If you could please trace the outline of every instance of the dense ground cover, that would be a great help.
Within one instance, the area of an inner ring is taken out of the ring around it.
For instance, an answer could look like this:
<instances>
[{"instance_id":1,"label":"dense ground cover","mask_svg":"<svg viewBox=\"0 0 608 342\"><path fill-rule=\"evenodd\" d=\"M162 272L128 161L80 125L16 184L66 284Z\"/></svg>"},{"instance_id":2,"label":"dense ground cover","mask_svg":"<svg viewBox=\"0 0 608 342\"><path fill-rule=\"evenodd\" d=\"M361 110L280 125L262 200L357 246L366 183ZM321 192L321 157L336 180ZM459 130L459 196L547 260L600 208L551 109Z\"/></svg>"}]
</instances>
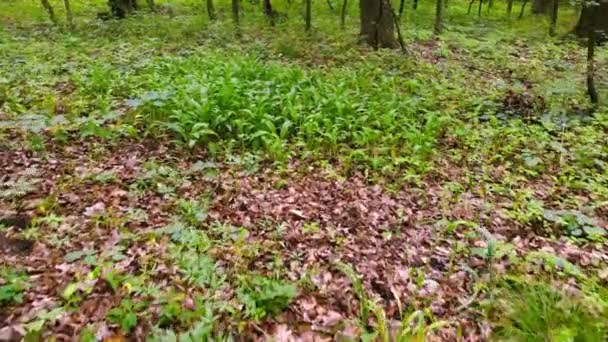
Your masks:
<instances>
[{"instance_id":1,"label":"dense ground cover","mask_svg":"<svg viewBox=\"0 0 608 342\"><path fill-rule=\"evenodd\" d=\"M324 3L315 4L314 32L304 34L300 4L275 3L289 19L269 28L256 4L245 3L240 37L236 38L226 4L218 3L220 21L208 23L202 2L162 2L160 14L143 12L122 21L93 19L106 4L74 3L76 30L50 25L36 3L3 0L0 4L0 313L1 338L105 339L198 340L260 339L291 340L463 340L604 341L608 330L608 259L606 239L608 224L608 109L603 105L591 110L584 92L585 51L581 44L567 36L577 18L564 8L557 38L548 37L546 20L529 15L520 20L505 18L502 3L480 18L466 15L467 4L450 1L445 34L432 40L432 3L422 3L416 12L408 9L400 22L409 52L371 50L357 43L356 4L352 4L345 29ZM599 96L607 97L606 48L598 48Z\"/></svg>"}]
</instances>

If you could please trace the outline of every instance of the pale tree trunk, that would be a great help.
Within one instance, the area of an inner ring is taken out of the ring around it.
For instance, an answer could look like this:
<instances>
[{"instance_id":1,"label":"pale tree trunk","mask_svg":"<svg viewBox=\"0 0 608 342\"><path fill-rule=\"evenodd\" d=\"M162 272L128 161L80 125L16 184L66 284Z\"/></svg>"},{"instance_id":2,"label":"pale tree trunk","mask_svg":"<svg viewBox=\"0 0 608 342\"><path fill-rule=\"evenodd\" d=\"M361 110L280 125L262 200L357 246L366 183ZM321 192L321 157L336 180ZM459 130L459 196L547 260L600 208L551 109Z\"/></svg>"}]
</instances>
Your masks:
<instances>
[{"instance_id":1,"label":"pale tree trunk","mask_svg":"<svg viewBox=\"0 0 608 342\"><path fill-rule=\"evenodd\" d=\"M360 0L360 34L363 40L375 49L382 48L395 48L397 44L394 31L394 20L391 7L387 2L389 0Z\"/></svg>"},{"instance_id":2,"label":"pale tree trunk","mask_svg":"<svg viewBox=\"0 0 608 342\"><path fill-rule=\"evenodd\" d=\"M42 5L48 14L51 21L55 24L57 23L57 20L55 16L54 10L52 6L49 2L48 0L41 0Z\"/></svg>"}]
</instances>

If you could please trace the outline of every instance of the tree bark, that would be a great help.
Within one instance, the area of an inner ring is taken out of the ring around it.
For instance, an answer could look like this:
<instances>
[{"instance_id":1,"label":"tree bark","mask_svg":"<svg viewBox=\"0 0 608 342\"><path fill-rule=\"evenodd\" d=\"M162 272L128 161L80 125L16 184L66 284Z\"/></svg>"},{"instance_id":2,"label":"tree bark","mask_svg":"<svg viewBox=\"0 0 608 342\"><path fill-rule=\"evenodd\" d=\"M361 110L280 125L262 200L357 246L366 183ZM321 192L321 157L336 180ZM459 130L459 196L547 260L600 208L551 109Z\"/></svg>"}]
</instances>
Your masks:
<instances>
[{"instance_id":1,"label":"tree bark","mask_svg":"<svg viewBox=\"0 0 608 342\"><path fill-rule=\"evenodd\" d=\"M237 36L240 35L240 0L233 0L231 1L232 7L232 12L233 20L235 24L237 35Z\"/></svg>"},{"instance_id":2,"label":"tree bark","mask_svg":"<svg viewBox=\"0 0 608 342\"><path fill-rule=\"evenodd\" d=\"M528 4L529 0L524 0L524 1L521 7L520 13L518 19L522 19L524 15L526 6Z\"/></svg>"},{"instance_id":3,"label":"tree bark","mask_svg":"<svg viewBox=\"0 0 608 342\"><path fill-rule=\"evenodd\" d=\"M342 5L340 23L341 23L341 27L345 27L345 21L347 8L348 4L348 0L343 0L343 4Z\"/></svg>"},{"instance_id":4,"label":"tree bark","mask_svg":"<svg viewBox=\"0 0 608 342\"><path fill-rule=\"evenodd\" d=\"M532 10L534 14L547 14L549 13L552 6L552 0L534 0L533 3L533 10Z\"/></svg>"},{"instance_id":5,"label":"tree bark","mask_svg":"<svg viewBox=\"0 0 608 342\"><path fill-rule=\"evenodd\" d=\"M206 5L208 17L210 21L212 21L216 20L216 15L213 0L206 0Z\"/></svg>"},{"instance_id":6,"label":"tree bark","mask_svg":"<svg viewBox=\"0 0 608 342\"><path fill-rule=\"evenodd\" d=\"M436 0L436 12L435 16L434 33L437 37L438 36L442 33L443 23L443 8L444 8L442 0Z\"/></svg>"},{"instance_id":7,"label":"tree bark","mask_svg":"<svg viewBox=\"0 0 608 342\"><path fill-rule=\"evenodd\" d=\"M608 40L608 0L599 1L599 5L591 6L583 6L582 8L580 17L575 29L576 34L580 37L584 38L588 38L590 29L592 26L592 22L594 19L594 15L597 15L597 18L602 18L602 20L596 20L594 25L596 33L595 38L596 42L604 42Z\"/></svg>"},{"instance_id":8,"label":"tree bark","mask_svg":"<svg viewBox=\"0 0 608 342\"><path fill-rule=\"evenodd\" d=\"M418 6L418 0L413 0L413 10L417 10Z\"/></svg>"},{"instance_id":9,"label":"tree bark","mask_svg":"<svg viewBox=\"0 0 608 342\"><path fill-rule=\"evenodd\" d=\"M70 3L69 0L64 0L64 5L66 12L66 19L68 23L69 28L71 29L74 27L73 22L73 15L70 7Z\"/></svg>"},{"instance_id":10,"label":"tree bark","mask_svg":"<svg viewBox=\"0 0 608 342\"><path fill-rule=\"evenodd\" d=\"M48 0L41 0L42 5L48 14L51 21L55 24L57 23L57 20L55 15L54 10L52 6L49 2Z\"/></svg>"},{"instance_id":11,"label":"tree bark","mask_svg":"<svg viewBox=\"0 0 608 342\"><path fill-rule=\"evenodd\" d=\"M552 37L556 35L557 21L559 8L559 0L553 0L553 2L551 12L551 20L549 33Z\"/></svg>"},{"instance_id":12,"label":"tree bark","mask_svg":"<svg viewBox=\"0 0 608 342\"><path fill-rule=\"evenodd\" d=\"M308 33L311 29L311 15L312 9L311 11L312 4L312 0L305 0L305 29Z\"/></svg>"},{"instance_id":13,"label":"tree bark","mask_svg":"<svg viewBox=\"0 0 608 342\"><path fill-rule=\"evenodd\" d=\"M363 40L376 49L381 48L395 48L397 44L394 31L394 20L390 4L387 3L388 0L360 0L360 34Z\"/></svg>"},{"instance_id":14,"label":"tree bark","mask_svg":"<svg viewBox=\"0 0 608 342\"><path fill-rule=\"evenodd\" d=\"M400 0L399 10L398 14L399 12L399 18L401 18L403 14L405 7L405 0Z\"/></svg>"},{"instance_id":15,"label":"tree bark","mask_svg":"<svg viewBox=\"0 0 608 342\"><path fill-rule=\"evenodd\" d=\"M511 16L512 14L513 4L513 0L508 0L507 8L507 12L508 16Z\"/></svg>"},{"instance_id":16,"label":"tree bark","mask_svg":"<svg viewBox=\"0 0 608 342\"><path fill-rule=\"evenodd\" d=\"M597 11L591 11L589 18L588 40L587 43L587 68L586 72L587 80L587 92L590 98L591 103L595 105L599 102L599 97L595 85L595 70L594 59L596 40L596 32L595 27L597 23L598 13Z\"/></svg>"},{"instance_id":17,"label":"tree bark","mask_svg":"<svg viewBox=\"0 0 608 342\"><path fill-rule=\"evenodd\" d=\"M136 0L109 0L109 5L112 16L120 19L124 18L131 13L137 10L137 4Z\"/></svg>"},{"instance_id":18,"label":"tree bark","mask_svg":"<svg viewBox=\"0 0 608 342\"><path fill-rule=\"evenodd\" d=\"M275 13L271 3L271 0L263 0L263 12L269 20L272 27L273 26L275 25Z\"/></svg>"}]
</instances>

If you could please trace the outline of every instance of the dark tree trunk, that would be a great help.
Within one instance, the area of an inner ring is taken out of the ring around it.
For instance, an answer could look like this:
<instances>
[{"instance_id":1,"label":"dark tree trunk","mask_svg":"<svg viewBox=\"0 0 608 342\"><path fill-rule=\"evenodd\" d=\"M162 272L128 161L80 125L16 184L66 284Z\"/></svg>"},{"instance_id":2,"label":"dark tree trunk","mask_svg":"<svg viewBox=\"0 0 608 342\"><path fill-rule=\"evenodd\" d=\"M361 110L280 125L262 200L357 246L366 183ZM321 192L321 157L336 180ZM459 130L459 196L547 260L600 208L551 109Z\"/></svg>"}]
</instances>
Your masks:
<instances>
[{"instance_id":1,"label":"dark tree trunk","mask_svg":"<svg viewBox=\"0 0 608 342\"><path fill-rule=\"evenodd\" d=\"M413 0L413 10L417 10L418 6L418 0Z\"/></svg>"},{"instance_id":2,"label":"dark tree trunk","mask_svg":"<svg viewBox=\"0 0 608 342\"><path fill-rule=\"evenodd\" d=\"M335 10L333 5L331 1L332 0L328 0L326 1L328 6L328 8L331 9L329 10L333 12Z\"/></svg>"},{"instance_id":3,"label":"dark tree trunk","mask_svg":"<svg viewBox=\"0 0 608 342\"><path fill-rule=\"evenodd\" d=\"M43 7L47 12L51 21L55 24L57 23L57 21L55 15L54 10L52 6L49 2L48 0L41 0L42 5Z\"/></svg>"},{"instance_id":4,"label":"dark tree trunk","mask_svg":"<svg viewBox=\"0 0 608 342\"><path fill-rule=\"evenodd\" d=\"M156 12L156 6L154 0L147 0L147 3L149 8L152 12Z\"/></svg>"},{"instance_id":5,"label":"dark tree trunk","mask_svg":"<svg viewBox=\"0 0 608 342\"><path fill-rule=\"evenodd\" d=\"M124 18L131 13L137 10L137 4L136 0L109 0L109 4L111 13L114 17L119 18Z\"/></svg>"},{"instance_id":6,"label":"dark tree trunk","mask_svg":"<svg viewBox=\"0 0 608 342\"><path fill-rule=\"evenodd\" d=\"M588 20L588 26L587 57L587 69L586 73L587 79L587 92L590 98L591 103L595 105L599 102L599 97L595 85L595 66L594 59L596 40L596 26L598 23L599 11L593 11L593 9L598 9L597 6L584 6L591 10L587 20Z\"/></svg>"},{"instance_id":7,"label":"dark tree trunk","mask_svg":"<svg viewBox=\"0 0 608 342\"><path fill-rule=\"evenodd\" d=\"M511 16L513 7L513 0L508 0L507 8L507 12L508 16Z\"/></svg>"},{"instance_id":8,"label":"dark tree trunk","mask_svg":"<svg viewBox=\"0 0 608 342\"><path fill-rule=\"evenodd\" d=\"M210 21L214 21L216 19L216 15L214 5L213 0L206 0L206 5L208 17Z\"/></svg>"},{"instance_id":9,"label":"dark tree trunk","mask_svg":"<svg viewBox=\"0 0 608 342\"><path fill-rule=\"evenodd\" d=\"M399 10L398 14L399 12L399 18L401 18L403 14L405 7L405 0L400 0Z\"/></svg>"},{"instance_id":10,"label":"dark tree trunk","mask_svg":"<svg viewBox=\"0 0 608 342\"><path fill-rule=\"evenodd\" d=\"M237 35L240 35L240 0L233 0L231 1L232 5L232 14L234 23L235 23Z\"/></svg>"},{"instance_id":11,"label":"dark tree trunk","mask_svg":"<svg viewBox=\"0 0 608 342\"><path fill-rule=\"evenodd\" d=\"M547 14L549 13L552 6L552 0L534 0L533 3L533 10L532 10L534 14Z\"/></svg>"},{"instance_id":12,"label":"dark tree trunk","mask_svg":"<svg viewBox=\"0 0 608 342\"><path fill-rule=\"evenodd\" d=\"M557 22L559 7L559 0L553 0L553 2L551 12L551 19L550 28L549 32L551 36L556 36Z\"/></svg>"},{"instance_id":13,"label":"dark tree trunk","mask_svg":"<svg viewBox=\"0 0 608 342\"><path fill-rule=\"evenodd\" d=\"M483 4L483 0L479 0L478 15L480 17L482 12Z\"/></svg>"},{"instance_id":14,"label":"dark tree trunk","mask_svg":"<svg viewBox=\"0 0 608 342\"><path fill-rule=\"evenodd\" d=\"M307 32L311 30L311 15L312 9L311 11L312 4L312 0L306 0L305 3L305 29Z\"/></svg>"},{"instance_id":15,"label":"dark tree trunk","mask_svg":"<svg viewBox=\"0 0 608 342\"><path fill-rule=\"evenodd\" d=\"M271 0L263 0L263 12L269 20L271 25L274 26L275 22L275 13L271 3Z\"/></svg>"},{"instance_id":16,"label":"dark tree trunk","mask_svg":"<svg viewBox=\"0 0 608 342\"><path fill-rule=\"evenodd\" d=\"M599 5L591 6L583 6L580 17L575 29L576 34L581 37L585 38L589 37L589 31L592 26L592 22L594 19L594 15L597 15L598 20L595 21L596 41L600 42L604 42L608 40L608 0L604 1L600 1Z\"/></svg>"},{"instance_id":17,"label":"dark tree trunk","mask_svg":"<svg viewBox=\"0 0 608 342\"><path fill-rule=\"evenodd\" d=\"M442 33L443 23L443 12L444 6L442 0L436 0L436 11L434 29L434 34L438 36Z\"/></svg>"},{"instance_id":18,"label":"dark tree trunk","mask_svg":"<svg viewBox=\"0 0 608 342\"><path fill-rule=\"evenodd\" d=\"M520 13L518 18L521 19L523 18L525 11L526 5L527 5L529 1L528 0L524 0L524 1L521 7Z\"/></svg>"},{"instance_id":19,"label":"dark tree trunk","mask_svg":"<svg viewBox=\"0 0 608 342\"><path fill-rule=\"evenodd\" d=\"M394 31L394 20L391 7L387 2L389 0L360 0L360 14L361 26L360 35L369 45L375 48L395 48L397 44Z\"/></svg>"}]
</instances>

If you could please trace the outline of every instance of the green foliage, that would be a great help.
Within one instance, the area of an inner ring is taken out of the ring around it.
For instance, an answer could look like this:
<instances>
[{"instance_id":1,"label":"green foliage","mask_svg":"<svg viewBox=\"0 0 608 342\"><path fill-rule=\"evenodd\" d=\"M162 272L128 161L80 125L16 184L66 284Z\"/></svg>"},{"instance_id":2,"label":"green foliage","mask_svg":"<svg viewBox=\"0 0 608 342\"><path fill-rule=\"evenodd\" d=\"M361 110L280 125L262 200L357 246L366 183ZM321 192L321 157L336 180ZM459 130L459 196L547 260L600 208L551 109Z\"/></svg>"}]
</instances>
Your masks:
<instances>
[{"instance_id":1,"label":"green foliage","mask_svg":"<svg viewBox=\"0 0 608 342\"><path fill-rule=\"evenodd\" d=\"M608 336L608 312L606 307L600 308L591 306L580 299L563 293L546 285L512 279L502 284L500 295L499 314L501 318L498 323L497 337L510 341L581 341L596 342L605 341Z\"/></svg>"},{"instance_id":2,"label":"green foliage","mask_svg":"<svg viewBox=\"0 0 608 342\"><path fill-rule=\"evenodd\" d=\"M126 333L128 333L137 325L138 321L137 315L137 311L143 309L143 304L141 303L135 302L130 299L123 299L120 303L120 305L108 311L107 317L108 321L120 325L121 329Z\"/></svg>"},{"instance_id":3,"label":"green foliage","mask_svg":"<svg viewBox=\"0 0 608 342\"><path fill-rule=\"evenodd\" d=\"M17 271L17 270L4 266L0 267L0 306L18 304L23 301L23 292L31 286L27 281L28 279L27 275Z\"/></svg>"},{"instance_id":4,"label":"green foliage","mask_svg":"<svg viewBox=\"0 0 608 342\"><path fill-rule=\"evenodd\" d=\"M238 298L245 306L245 315L255 320L261 320L268 316L273 316L278 314L289 305L292 300L298 293L298 288L294 285L280 280L257 275L245 275L239 277Z\"/></svg>"}]
</instances>

